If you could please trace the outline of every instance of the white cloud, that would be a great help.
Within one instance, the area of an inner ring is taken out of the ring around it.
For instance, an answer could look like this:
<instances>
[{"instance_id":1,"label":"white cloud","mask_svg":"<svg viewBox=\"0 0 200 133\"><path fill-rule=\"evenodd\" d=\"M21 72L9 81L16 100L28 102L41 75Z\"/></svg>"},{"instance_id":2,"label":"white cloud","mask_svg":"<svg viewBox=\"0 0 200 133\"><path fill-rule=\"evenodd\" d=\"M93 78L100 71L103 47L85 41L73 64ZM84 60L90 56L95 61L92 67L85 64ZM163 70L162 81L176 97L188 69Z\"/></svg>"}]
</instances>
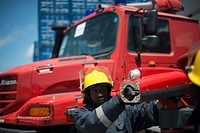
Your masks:
<instances>
[{"instance_id":1,"label":"white cloud","mask_svg":"<svg viewBox=\"0 0 200 133\"><path fill-rule=\"evenodd\" d=\"M3 38L0 38L0 47L1 47L8 44L13 41L17 38L23 37L22 38L27 36L27 35L32 33L30 32L36 32L37 34L36 30L37 28L36 24L31 24L29 25L28 25L22 28L19 28L15 26L9 31L13 31L11 32L10 33L10 34ZM36 34L32 36L35 37L33 38L37 39L36 36L37 36Z\"/></svg>"},{"instance_id":2,"label":"white cloud","mask_svg":"<svg viewBox=\"0 0 200 133\"><path fill-rule=\"evenodd\" d=\"M31 44L28 49L26 53L26 57L33 57L34 48L34 44Z\"/></svg>"},{"instance_id":3,"label":"white cloud","mask_svg":"<svg viewBox=\"0 0 200 133\"><path fill-rule=\"evenodd\" d=\"M12 35L9 35L4 38L0 38L0 47L1 47L10 42L14 39Z\"/></svg>"}]
</instances>

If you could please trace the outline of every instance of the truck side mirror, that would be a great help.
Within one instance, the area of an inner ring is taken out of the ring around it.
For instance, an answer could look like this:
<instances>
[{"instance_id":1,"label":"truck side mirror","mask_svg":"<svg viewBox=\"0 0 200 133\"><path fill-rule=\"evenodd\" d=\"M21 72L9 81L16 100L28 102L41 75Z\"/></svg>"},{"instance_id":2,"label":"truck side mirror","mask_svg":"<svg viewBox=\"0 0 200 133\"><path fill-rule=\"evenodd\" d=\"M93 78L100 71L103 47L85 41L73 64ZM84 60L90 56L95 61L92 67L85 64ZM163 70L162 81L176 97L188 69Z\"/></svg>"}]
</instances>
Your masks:
<instances>
[{"instance_id":1,"label":"truck side mirror","mask_svg":"<svg viewBox=\"0 0 200 133\"><path fill-rule=\"evenodd\" d=\"M153 48L158 47L159 41L159 40L158 36L155 35L157 31L157 11L155 10L151 10L145 13L144 14L143 20L144 30L144 37L142 39L142 46L146 48Z\"/></svg>"},{"instance_id":2,"label":"truck side mirror","mask_svg":"<svg viewBox=\"0 0 200 133\"><path fill-rule=\"evenodd\" d=\"M58 52L62 43L63 38L64 34L64 32L62 31L66 30L67 26L66 24L60 23L58 24L56 24L52 25L52 30L56 31L56 35L55 42L52 55L52 58L56 58L58 56Z\"/></svg>"},{"instance_id":3,"label":"truck side mirror","mask_svg":"<svg viewBox=\"0 0 200 133\"><path fill-rule=\"evenodd\" d=\"M136 36L137 52L138 54L136 58L135 56L136 61L140 64L141 60L140 53L145 49L153 48L157 47L159 43L159 39L156 35L157 29L157 11L155 10L151 10L149 11L144 13L143 17L139 16L133 14L132 23L134 27L134 33L138 33L134 36ZM141 65L137 65L139 66Z\"/></svg>"},{"instance_id":4,"label":"truck side mirror","mask_svg":"<svg viewBox=\"0 0 200 133\"><path fill-rule=\"evenodd\" d=\"M143 20L144 30L146 35L151 35L156 34L157 30L157 11L155 10L151 10L145 13L144 14Z\"/></svg>"}]
</instances>

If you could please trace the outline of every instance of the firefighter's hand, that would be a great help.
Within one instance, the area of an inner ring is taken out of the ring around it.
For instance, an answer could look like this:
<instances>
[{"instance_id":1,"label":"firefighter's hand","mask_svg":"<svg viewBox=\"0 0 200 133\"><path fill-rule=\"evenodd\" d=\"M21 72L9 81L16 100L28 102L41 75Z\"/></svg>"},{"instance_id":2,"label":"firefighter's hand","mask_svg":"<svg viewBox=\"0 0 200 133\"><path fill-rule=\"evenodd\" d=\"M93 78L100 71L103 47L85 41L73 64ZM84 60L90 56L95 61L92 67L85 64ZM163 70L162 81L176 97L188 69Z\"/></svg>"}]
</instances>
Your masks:
<instances>
[{"instance_id":1,"label":"firefighter's hand","mask_svg":"<svg viewBox=\"0 0 200 133\"><path fill-rule=\"evenodd\" d=\"M120 94L117 94L116 96L120 102L123 102L121 98Z\"/></svg>"},{"instance_id":2,"label":"firefighter's hand","mask_svg":"<svg viewBox=\"0 0 200 133\"><path fill-rule=\"evenodd\" d=\"M116 96L118 99L121 105L122 103L124 106L124 103L122 99L121 98L120 94L117 94Z\"/></svg>"}]
</instances>

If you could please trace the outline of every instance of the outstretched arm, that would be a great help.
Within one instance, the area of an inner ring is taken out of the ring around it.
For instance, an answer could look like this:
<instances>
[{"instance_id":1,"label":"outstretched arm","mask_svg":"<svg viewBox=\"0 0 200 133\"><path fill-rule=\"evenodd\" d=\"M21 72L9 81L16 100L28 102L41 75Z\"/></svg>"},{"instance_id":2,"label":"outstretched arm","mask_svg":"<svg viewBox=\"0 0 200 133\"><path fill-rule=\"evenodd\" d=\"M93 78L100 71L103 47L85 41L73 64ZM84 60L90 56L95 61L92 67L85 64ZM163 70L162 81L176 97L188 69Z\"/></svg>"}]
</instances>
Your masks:
<instances>
[{"instance_id":1,"label":"outstretched arm","mask_svg":"<svg viewBox=\"0 0 200 133\"><path fill-rule=\"evenodd\" d=\"M143 129L146 129L150 127L158 125L158 111L157 104L155 102L151 102L147 104L138 104L131 106L127 106L128 113L130 117L132 126L132 129L135 131L139 131Z\"/></svg>"},{"instance_id":2,"label":"outstretched arm","mask_svg":"<svg viewBox=\"0 0 200 133\"><path fill-rule=\"evenodd\" d=\"M90 132L101 133L106 131L117 118L121 113L124 109L124 106L120 104L120 102L117 97L114 96L108 101L94 110L92 112L85 108L85 107L77 109L74 113L75 123L75 127L82 133L86 133Z\"/></svg>"}]
</instances>

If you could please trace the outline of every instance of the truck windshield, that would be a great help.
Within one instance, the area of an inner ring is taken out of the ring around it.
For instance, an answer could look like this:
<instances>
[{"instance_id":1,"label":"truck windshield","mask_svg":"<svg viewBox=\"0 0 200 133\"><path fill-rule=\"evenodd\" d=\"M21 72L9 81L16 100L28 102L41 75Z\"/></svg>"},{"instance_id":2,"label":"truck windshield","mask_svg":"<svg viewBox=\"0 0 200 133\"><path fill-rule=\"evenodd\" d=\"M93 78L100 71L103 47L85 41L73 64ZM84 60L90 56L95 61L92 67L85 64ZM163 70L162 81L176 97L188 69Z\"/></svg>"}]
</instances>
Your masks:
<instances>
[{"instance_id":1,"label":"truck windshield","mask_svg":"<svg viewBox=\"0 0 200 133\"><path fill-rule=\"evenodd\" d=\"M86 55L99 56L111 53L115 47L117 35L117 30L119 21L118 17L115 13L111 12L107 12L107 13L102 14L95 17L87 20L83 22L72 28L65 33L63 41L61 45L59 53L59 57L69 56L82 55Z\"/></svg>"}]
</instances>

